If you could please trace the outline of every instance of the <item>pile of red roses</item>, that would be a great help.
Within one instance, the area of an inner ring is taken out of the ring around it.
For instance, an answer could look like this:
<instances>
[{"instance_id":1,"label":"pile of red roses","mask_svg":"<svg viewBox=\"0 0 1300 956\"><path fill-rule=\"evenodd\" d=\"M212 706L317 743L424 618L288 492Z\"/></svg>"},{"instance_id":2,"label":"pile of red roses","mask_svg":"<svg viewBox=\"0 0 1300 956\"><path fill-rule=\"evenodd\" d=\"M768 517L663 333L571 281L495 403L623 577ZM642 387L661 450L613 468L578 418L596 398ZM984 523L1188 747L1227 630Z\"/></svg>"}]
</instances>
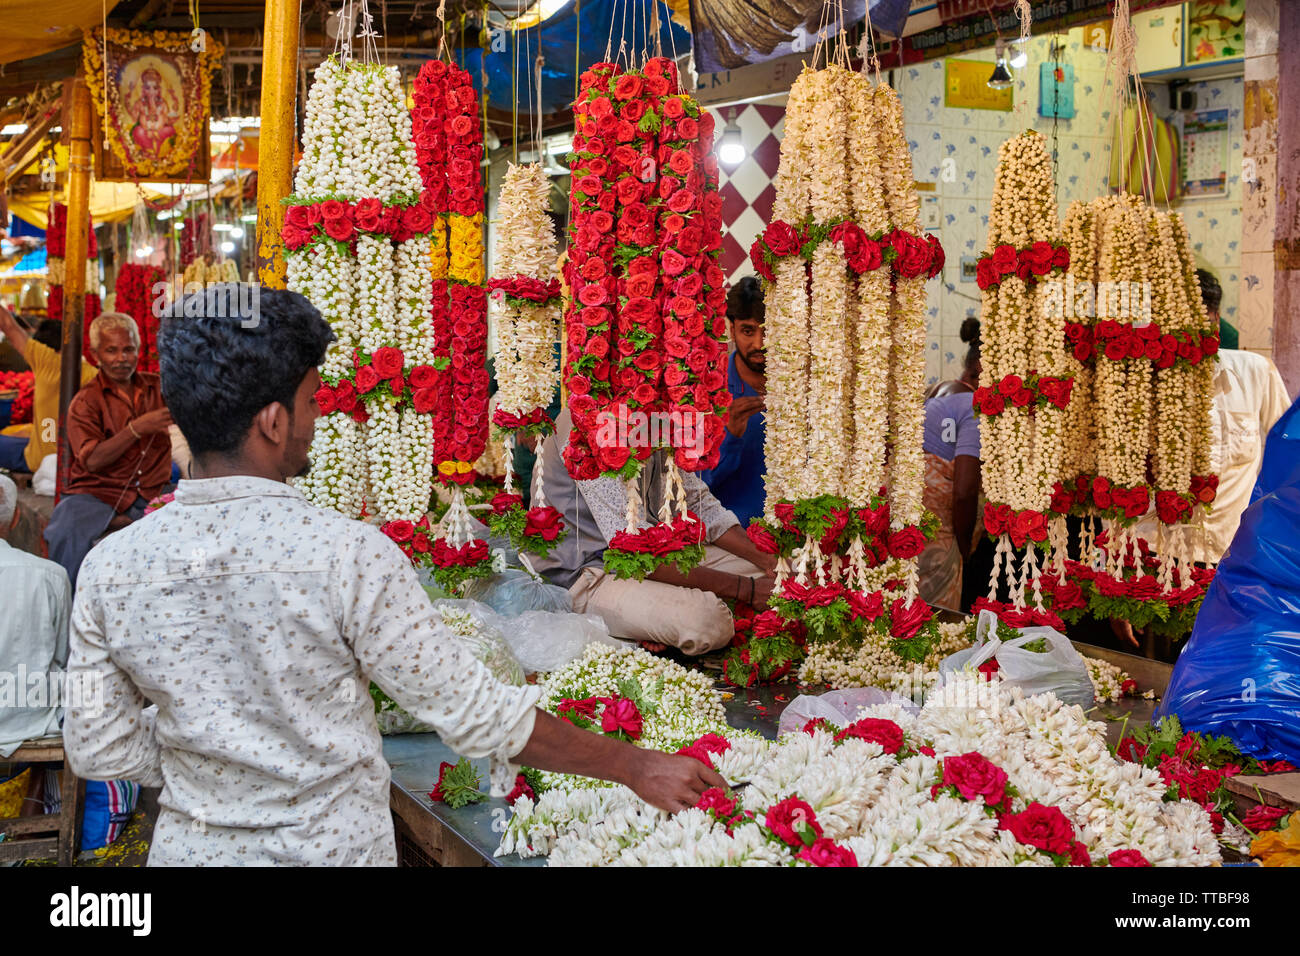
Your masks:
<instances>
[{"instance_id":1,"label":"pile of red roses","mask_svg":"<svg viewBox=\"0 0 1300 956\"><path fill-rule=\"evenodd\" d=\"M350 253L355 255L356 238L361 234L385 236L397 243L431 232L436 211L432 193L426 191L414 205L386 204L376 198L365 198L352 202L332 199L317 202L293 204L287 209L281 236L287 251L295 251L322 240L330 240L348 245Z\"/></svg>"},{"instance_id":2,"label":"pile of red roses","mask_svg":"<svg viewBox=\"0 0 1300 956\"><path fill-rule=\"evenodd\" d=\"M573 234L566 274L574 296L564 319L568 356L564 373L574 425L564 456L566 467L576 479L591 479L605 472L626 476L630 459L645 461L654 448L626 448L599 427L600 414L618 405L632 410L678 412L685 421L704 415L705 452L696 458L692 449L676 449L677 464L690 471L714 466L725 428L722 417L730 399L722 366L727 357L724 277L715 260L720 250L721 204L717 194L717 161L711 156L712 118L678 90L675 64L664 58L652 58L641 71L622 72L616 64L598 63L583 74L576 110L571 196Z\"/></svg>"},{"instance_id":3,"label":"pile of red roses","mask_svg":"<svg viewBox=\"0 0 1300 956\"><path fill-rule=\"evenodd\" d=\"M977 615L982 610L986 609L996 614L1000 622L1014 628L1023 628L1033 626L1047 626L1059 630L1065 628L1061 617L1049 610L1041 611L1032 606L1020 608L1009 602L1002 602L984 597L980 597L972 604L972 613ZM1047 592L1048 576L1044 575L1039 581L1046 595Z\"/></svg>"},{"instance_id":4,"label":"pile of red roses","mask_svg":"<svg viewBox=\"0 0 1300 956\"><path fill-rule=\"evenodd\" d=\"M1045 241L1038 241L1021 251L1008 244L999 245L992 253L981 256L977 263L976 279L978 288L983 292L998 287L1006 276L1016 275L1028 285L1033 285L1042 277L1049 274L1061 274L1069 268L1070 254L1066 245L1054 245Z\"/></svg>"},{"instance_id":5,"label":"pile of red roses","mask_svg":"<svg viewBox=\"0 0 1300 956\"><path fill-rule=\"evenodd\" d=\"M0 391L17 391L11 407L9 419L6 424L22 424L32 422L34 395L34 373L30 371L24 372L0 371Z\"/></svg>"},{"instance_id":6,"label":"pile of red roses","mask_svg":"<svg viewBox=\"0 0 1300 956\"><path fill-rule=\"evenodd\" d=\"M155 314L154 304L155 300L154 288L157 283L166 281L161 267L145 264L125 263L119 266L115 284L115 309L130 315L135 321L139 331L141 343L137 370L153 373L158 373L157 334L159 321Z\"/></svg>"},{"instance_id":7,"label":"pile of red roses","mask_svg":"<svg viewBox=\"0 0 1300 956\"><path fill-rule=\"evenodd\" d=\"M1013 374L1006 375L995 387L980 387L975 390L972 403L975 412L987 415L996 415L1002 413L1008 405L1017 408L1030 407L1031 415L1035 408L1050 404L1062 409L1068 406L1073 385L1073 378L1058 378L1050 376L1041 376L1032 370L1025 379Z\"/></svg>"},{"instance_id":8,"label":"pile of red roses","mask_svg":"<svg viewBox=\"0 0 1300 956\"><path fill-rule=\"evenodd\" d=\"M686 515L677 517L671 524L658 524L634 532L622 531L616 533L610 541L610 549L633 554L648 554L663 557L687 548L703 545L706 533L705 525L694 513L688 511Z\"/></svg>"},{"instance_id":9,"label":"pile of red roses","mask_svg":"<svg viewBox=\"0 0 1300 956\"><path fill-rule=\"evenodd\" d=\"M1017 548L1023 548L1027 542L1031 541L1037 544L1045 544L1048 539L1048 515L1034 509L1014 510L1007 504L996 505L991 502L986 502L984 508L984 522L986 530L990 537L997 538L1004 534L1009 535L1013 545Z\"/></svg>"},{"instance_id":10,"label":"pile of red roses","mask_svg":"<svg viewBox=\"0 0 1300 956\"><path fill-rule=\"evenodd\" d=\"M852 220L842 220L821 227L808 221L798 226L776 219L751 246L750 260L757 273L769 282L775 279L775 264L781 259L798 256L810 262L817 246L825 240L840 244L849 268L858 275L890 265L895 278L911 279L938 275L946 260L940 240L932 234L919 236L900 230L869 235Z\"/></svg>"},{"instance_id":11,"label":"pile of red roses","mask_svg":"<svg viewBox=\"0 0 1300 956\"><path fill-rule=\"evenodd\" d=\"M1191 367L1217 354L1220 346L1218 334L1189 332L1164 333L1156 321L1143 324L1122 323L1112 319L1105 319L1092 326L1080 323L1069 323L1066 327L1066 346L1078 361L1085 362L1100 354L1113 361L1143 358L1151 360L1155 368L1163 370L1176 366Z\"/></svg>"},{"instance_id":12,"label":"pile of red roses","mask_svg":"<svg viewBox=\"0 0 1300 956\"><path fill-rule=\"evenodd\" d=\"M919 555L934 532L932 527L905 526L899 529L891 529L890 506L883 493L867 507L850 508L846 499L828 495L801 503L802 517L796 517L794 504L785 500L774 506L775 526L760 518L753 519L745 532L760 551L789 558L811 536L817 539L820 551L829 560L833 554L844 555L854 539L861 540L866 566L873 569L891 559L909 560Z\"/></svg>"}]
</instances>

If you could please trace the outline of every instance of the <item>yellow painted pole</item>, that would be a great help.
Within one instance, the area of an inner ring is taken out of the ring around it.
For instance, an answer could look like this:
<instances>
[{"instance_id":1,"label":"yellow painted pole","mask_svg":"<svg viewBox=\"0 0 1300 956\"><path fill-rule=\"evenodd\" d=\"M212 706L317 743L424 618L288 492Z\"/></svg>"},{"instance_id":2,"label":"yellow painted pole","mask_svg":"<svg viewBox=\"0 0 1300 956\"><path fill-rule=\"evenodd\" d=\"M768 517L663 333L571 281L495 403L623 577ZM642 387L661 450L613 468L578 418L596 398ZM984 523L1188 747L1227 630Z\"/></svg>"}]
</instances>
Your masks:
<instances>
[{"instance_id":1,"label":"yellow painted pole","mask_svg":"<svg viewBox=\"0 0 1300 956\"><path fill-rule=\"evenodd\" d=\"M267 0L265 8L257 205L258 269L260 283L267 288L283 289L285 285L285 266L281 236L285 209L281 202L292 190L296 85L300 23L300 0Z\"/></svg>"},{"instance_id":2,"label":"yellow painted pole","mask_svg":"<svg viewBox=\"0 0 1300 956\"><path fill-rule=\"evenodd\" d=\"M75 78L64 82L63 96L70 100L70 150L66 191L67 217L65 248L65 264L58 437L58 489L65 487L71 463L71 453L66 443L64 425L69 407L80 386L88 237L90 177L92 169L91 148L91 97L84 80Z\"/></svg>"}]
</instances>

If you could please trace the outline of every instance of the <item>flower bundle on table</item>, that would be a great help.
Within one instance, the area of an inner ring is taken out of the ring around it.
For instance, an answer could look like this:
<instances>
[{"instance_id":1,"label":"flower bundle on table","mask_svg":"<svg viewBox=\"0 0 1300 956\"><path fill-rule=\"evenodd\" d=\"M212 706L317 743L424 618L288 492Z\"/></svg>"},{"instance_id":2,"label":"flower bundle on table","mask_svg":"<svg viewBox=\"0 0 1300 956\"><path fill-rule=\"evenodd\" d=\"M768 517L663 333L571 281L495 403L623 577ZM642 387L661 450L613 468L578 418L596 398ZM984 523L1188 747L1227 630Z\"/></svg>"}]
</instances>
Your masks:
<instances>
[{"instance_id":1,"label":"flower bundle on table","mask_svg":"<svg viewBox=\"0 0 1300 956\"><path fill-rule=\"evenodd\" d=\"M1121 741L1116 749L1116 757L1156 770L1168 788L1166 800L1195 802L1210 814L1213 830L1225 843L1232 843L1230 831L1257 833L1285 827L1288 811L1284 808L1256 805L1239 821L1236 803L1226 783L1233 776L1293 772L1298 769L1285 761L1259 761L1242 753L1228 737L1185 732L1177 717L1163 717L1157 726L1140 727Z\"/></svg>"},{"instance_id":2,"label":"flower bundle on table","mask_svg":"<svg viewBox=\"0 0 1300 956\"><path fill-rule=\"evenodd\" d=\"M129 314L136 322L141 341L138 370L157 374L158 370L157 336L159 321L154 307L156 296L154 290L156 284L166 280L161 267L146 264L124 263L119 266L115 283L115 310Z\"/></svg>"},{"instance_id":3,"label":"flower bundle on table","mask_svg":"<svg viewBox=\"0 0 1300 956\"><path fill-rule=\"evenodd\" d=\"M686 751L714 766L730 787L707 791L696 807L671 817L648 806L625 787L582 790L560 788L518 800L497 854L549 855L549 865L682 865L1041 866L1214 865L1220 858L1209 813L1192 800L1168 799L1166 783L1157 771L1115 759L1105 747L1103 727L1049 694L1026 698L1015 688L958 675L914 716L895 704L867 707L843 729L818 720L772 744L726 732L696 740ZM953 706L959 698L979 706Z\"/></svg>"},{"instance_id":4,"label":"flower bundle on table","mask_svg":"<svg viewBox=\"0 0 1300 956\"><path fill-rule=\"evenodd\" d=\"M1043 278L1063 275L1071 264L1071 251L1061 241L1050 155L1042 135L1029 131L1005 141L1000 148L985 256L979 262L978 284L984 293L981 324L981 379L972 401L979 418L984 461L983 484L988 501L983 512L987 531L998 543L990 585L992 599L1005 573L1013 608L1025 608L1031 599L1038 612L1044 609L1038 586L1038 548L1062 560L1067 539L1064 519L1051 511L1053 489L1061 472L1074 380L1063 345L1063 321Z\"/></svg>"},{"instance_id":5,"label":"flower bundle on table","mask_svg":"<svg viewBox=\"0 0 1300 956\"><path fill-rule=\"evenodd\" d=\"M578 480L612 474L627 481L629 505L625 535L606 552L607 568L620 575L670 559L682 567L696 563L703 527L668 552L657 550L670 535L656 535L651 545L632 551L622 545L641 544L642 503L634 485L643 464L662 448L667 452L664 502L645 502L667 524L685 517L684 497L668 491L679 486L678 468L693 471L715 466L725 428L723 416L730 401L724 364L727 359L724 276L716 261L721 247L721 201L717 193L717 160L712 154L713 120L692 97L680 93L675 63L657 56L636 71L601 62L584 72L575 109L570 258L565 271L573 295L565 317L567 360L564 374L574 426L563 455L567 470ZM656 439L633 439L626 424L642 415L674 425Z\"/></svg>"},{"instance_id":6,"label":"flower bundle on table","mask_svg":"<svg viewBox=\"0 0 1300 956\"><path fill-rule=\"evenodd\" d=\"M801 622L788 620L775 610L769 609L756 613L750 606L738 603L733 614L734 637L723 662L722 678L727 684L743 687L782 681L803 658L807 646L806 629Z\"/></svg>"},{"instance_id":7,"label":"flower bundle on table","mask_svg":"<svg viewBox=\"0 0 1300 956\"><path fill-rule=\"evenodd\" d=\"M34 397L34 373L30 371L20 372L0 371L0 391L17 391L13 400L7 424L23 424L32 422Z\"/></svg>"},{"instance_id":8,"label":"flower bundle on table","mask_svg":"<svg viewBox=\"0 0 1300 956\"><path fill-rule=\"evenodd\" d=\"M425 519L432 481L432 429L429 397L435 374L429 311L429 234L433 220L430 198L423 195L397 70L375 64L329 58L318 70L308 98L303 155L282 234L288 251L288 287L307 296L331 324L337 336L321 369L323 385L315 397L323 413L312 448L313 470L299 485L314 503L360 517L373 513L389 528L413 525ZM392 534L410 555L427 554Z\"/></svg>"},{"instance_id":9,"label":"flower bundle on table","mask_svg":"<svg viewBox=\"0 0 1300 956\"><path fill-rule=\"evenodd\" d=\"M559 511L543 502L524 510L522 497L510 490L504 490L493 495L490 500L491 512L486 521L493 534L509 539L517 551L524 551L545 556L564 539L568 532Z\"/></svg>"},{"instance_id":10,"label":"flower bundle on table","mask_svg":"<svg viewBox=\"0 0 1300 956\"><path fill-rule=\"evenodd\" d=\"M933 237L923 237L898 97L892 89L836 65L821 71L804 70L791 90L771 224L750 251L756 268L767 280L766 508L750 533L760 548L779 556L773 606L788 618L802 620L812 641L839 639L844 629L887 634L897 654L920 661L938 636L918 595L916 560L934 526L921 504L926 280L943 268L943 249Z\"/></svg>"}]
</instances>

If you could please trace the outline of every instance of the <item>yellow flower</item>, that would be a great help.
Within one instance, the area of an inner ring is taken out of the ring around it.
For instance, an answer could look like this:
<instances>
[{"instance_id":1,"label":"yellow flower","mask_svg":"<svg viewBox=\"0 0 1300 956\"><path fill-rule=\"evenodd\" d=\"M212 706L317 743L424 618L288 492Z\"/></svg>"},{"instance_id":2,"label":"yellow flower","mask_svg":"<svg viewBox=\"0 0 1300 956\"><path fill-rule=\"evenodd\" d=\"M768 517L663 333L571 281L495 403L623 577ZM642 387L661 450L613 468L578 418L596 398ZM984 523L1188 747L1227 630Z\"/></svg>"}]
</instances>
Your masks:
<instances>
[{"instance_id":1,"label":"yellow flower","mask_svg":"<svg viewBox=\"0 0 1300 956\"><path fill-rule=\"evenodd\" d=\"M1293 812L1290 816L1288 826L1283 830L1268 831L1256 837L1251 845L1251 855L1259 858L1262 866L1269 867L1300 867L1300 812Z\"/></svg>"}]
</instances>

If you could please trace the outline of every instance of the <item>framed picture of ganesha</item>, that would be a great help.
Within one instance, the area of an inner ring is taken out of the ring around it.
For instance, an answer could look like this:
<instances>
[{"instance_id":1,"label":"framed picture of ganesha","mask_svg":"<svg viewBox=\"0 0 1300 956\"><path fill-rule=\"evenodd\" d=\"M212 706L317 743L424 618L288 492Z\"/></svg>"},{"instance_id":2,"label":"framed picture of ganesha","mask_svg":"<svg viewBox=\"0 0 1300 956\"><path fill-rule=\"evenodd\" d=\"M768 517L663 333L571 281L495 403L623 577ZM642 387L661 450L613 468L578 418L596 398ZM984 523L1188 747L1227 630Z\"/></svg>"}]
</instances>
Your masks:
<instances>
[{"instance_id":1,"label":"framed picture of ganesha","mask_svg":"<svg viewBox=\"0 0 1300 956\"><path fill-rule=\"evenodd\" d=\"M146 33L110 29L105 40L98 31L82 45L85 76L95 102L94 149L98 181L206 182L210 173L209 120L211 70L221 53L220 44L208 38L201 51L192 50L190 34L154 32Z\"/></svg>"}]
</instances>

